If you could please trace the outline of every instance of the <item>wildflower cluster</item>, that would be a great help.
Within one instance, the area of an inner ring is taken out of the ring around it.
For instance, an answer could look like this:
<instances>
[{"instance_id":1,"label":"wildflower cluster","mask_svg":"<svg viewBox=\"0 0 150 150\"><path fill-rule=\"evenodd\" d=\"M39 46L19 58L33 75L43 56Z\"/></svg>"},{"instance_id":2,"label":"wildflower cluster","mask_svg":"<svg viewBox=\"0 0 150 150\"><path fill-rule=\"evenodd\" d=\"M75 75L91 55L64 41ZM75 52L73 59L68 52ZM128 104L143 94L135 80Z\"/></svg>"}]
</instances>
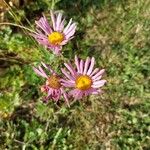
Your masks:
<instances>
[{"instance_id":1,"label":"wildflower cluster","mask_svg":"<svg viewBox=\"0 0 150 150\"><path fill-rule=\"evenodd\" d=\"M99 94L102 92L100 88L101 87L106 83L106 80L102 80L101 78L105 71L104 69L94 68L95 62L95 58L93 57L91 58L87 57L85 61L75 56L74 64L68 63L64 63L65 68L61 68L61 70L62 74L60 75L55 72L50 66L42 62L41 65L42 66L34 67L33 68L36 74L46 79L45 84L41 86L41 91L46 93L47 95L44 99L45 103L46 102L50 99L51 99L57 102L61 97L62 95L69 107L69 98L72 97L77 100L81 99L82 97L87 96L91 94ZM45 16L41 17L36 23L37 26L36 31L32 36L41 44L45 46L55 54L57 55L61 54L62 46L68 43L74 36L74 34L76 29L76 25L71 18L67 26L65 28L65 19L63 18L61 13L55 13L51 11L51 17L52 25L49 24L48 21Z\"/></svg>"}]
</instances>

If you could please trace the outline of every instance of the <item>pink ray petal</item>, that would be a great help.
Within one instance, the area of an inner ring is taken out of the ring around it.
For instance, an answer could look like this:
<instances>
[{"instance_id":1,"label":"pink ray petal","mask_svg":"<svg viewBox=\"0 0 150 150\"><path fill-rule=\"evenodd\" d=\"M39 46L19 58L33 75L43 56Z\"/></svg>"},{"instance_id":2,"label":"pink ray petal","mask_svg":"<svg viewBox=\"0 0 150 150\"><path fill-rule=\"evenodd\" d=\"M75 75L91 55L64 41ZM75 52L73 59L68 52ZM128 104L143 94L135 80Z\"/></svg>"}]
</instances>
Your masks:
<instances>
[{"instance_id":1,"label":"pink ray petal","mask_svg":"<svg viewBox=\"0 0 150 150\"><path fill-rule=\"evenodd\" d=\"M91 63L87 72L87 75L90 75L92 72L95 62L95 58L93 56L91 59Z\"/></svg>"},{"instance_id":2,"label":"pink ray petal","mask_svg":"<svg viewBox=\"0 0 150 150\"><path fill-rule=\"evenodd\" d=\"M73 77L74 76L76 75L75 71L72 66L72 65L68 63L69 64L65 63L64 64L68 70L69 70Z\"/></svg>"},{"instance_id":3,"label":"pink ray petal","mask_svg":"<svg viewBox=\"0 0 150 150\"><path fill-rule=\"evenodd\" d=\"M41 64L53 74L56 72L50 68L51 67L45 64L46 63L41 62Z\"/></svg>"},{"instance_id":4,"label":"pink ray petal","mask_svg":"<svg viewBox=\"0 0 150 150\"><path fill-rule=\"evenodd\" d=\"M70 39L66 39L68 40L64 40L59 44L62 45L66 45L67 43Z\"/></svg>"},{"instance_id":5,"label":"pink ray petal","mask_svg":"<svg viewBox=\"0 0 150 150\"><path fill-rule=\"evenodd\" d=\"M80 74L80 66L79 61L77 56L75 54L75 64L77 68L77 70Z\"/></svg>"},{"instance_id":6,"label":"pink ray petal","mask_svg":"<svg viewBox=\"0 0 150 150\"><path fill-rule=\"evenodd\" d=\"M60 55L60 51L62 50L62 46L58 45L56 47L55 45L52 49L54 53L54 54L59 55Z\"/></svg>"},{"instance_id":7,"label":"pink ray petal","mask_svg":"<svg viewBox=\"0 0 150 150\"><path fill-rule=\"evenodd\" d=\"M62 31L64 29L65 17L60 24L59 29L60 27L60 31Z\"/></svg>"},{"instance_id":8,"label":"pink ray petal","mask_svg":"<svg viewBox=\"0 0 150 150\"><path fill-rule=\"evenodd\" d=\"M47 76L45 72L40 65L39 67L38 67L40 72L44 75Z\"/></svg>"},{"instance_id":9,"label":"pink ray petal","mask_svg":"<svg viewBox=\"0 0 150 150\"><path fill-rule=\"evenodd\" d=\"M103 86L106 82L106 80L99 80L101 81L93 82L95 83L91 86L94 88L98 88Z\"/></svg>"},{"instance_id":10,"label":"pink ray petal","mask_svg":"<svg viewBox=\"0 0 150 150\"><path fill-rule=\"evenodd\" d=\"M74 84L70 83L64 83L64 82L61 84L65 87L74 87Z\"/></svg>"},{"instance_id":11,"label":"pink ray petal","mask_svg":"<svg viewBox=\"0 0 150 150\"><path fill-rule=\"evenodd\" d=\"M102 75L98 76L97 78L93 79L94 82L100 80L102 77Z\"/></svg>"},{"instance_id":12,"label":"pink ray petal","mask_svg":"<svg viewBox=\"0 0 150 150\"><path fill-rule=\"evenodd\" d=\"M70 38L74 35L75 31L76 28L71 31L66 35L65 34L66 39L70 39L69 40L73 38Z\"/></svg>"},{"instance_id":13,"label":"pink ray petal","mask_svg":"<svg viewBox=\"0 0 150 150\"><path fill-rule=\"evenodd\" d=\"M84 69L83 74L85 75L87 72L88 66L89 68L90 58L88 56L87 59L86 58Z\"/></svg>"},{"instance_id":14,"label":"pink ray petal","mask_svg":"<svg viewBox=\"0 0 150 150\"><path fill-rule=\"evenodd\" d=\"M80 73L83 74L83 69L84 61L82 60L80 60Z\"/></svg>"},{"instance_id":15,"label":"pink ray petal","mask_svg":"<svg viewBox=\"0 0 150 150\"><path fill-rule=\"evenodd\" d=\"M48 33L51 33L52 31L51 27L50 26L46 17L44 16L46 15L43 15L43 19L44 21L45 27Z\"/></svg>"},{"instance_id":16,"label":"pink ray petal","mask_svg":"<svg viewBox=\"0 0 150 150\"><path fill-rule=\"evenodd\" d=\"M70 26L72 22L72 18L71 18L68 24L65 28L63 32L65 34L68 29Z\"/></svg>"},{"instance_id":17,"label":"pink ray petal","mask_svg":"<svg viewBox=\"0 0 150 150\"><path fill-rule=\"evenodd\" d=\"M73 29L74 31L76 27L76 23L74 23L71 25L70 26L65 32L64 31L65 35L69 34Z\"/></svg>"},{"instance_id":18,"label":"pink ray petal","mask_svg":"<svg viewBox=\"0 0 150 150\"><path fill-rule=\"evenodd\" d=\"M43 19L43 16L39 21L35 21L35 24L39 27L48 35L50 34L45 28L43 24L41 19Z\"/></svg>"},{"instance_id":19,"label":"pink ray petal","mask_svg":"<svg viewBox=\"0 0 150 150\"><path fill-rule=\"evenodd\" d=\"M59 12L56 20L56 31L59 31L60 29L60 25L62 18L62 14L60 13Z\"/></svg>"},{"instance_id":20,"label":"pink ray petal","mask_svg":"<svg viewBox=\"0 0 150 150\"><path fill-rule=\"evenodd\" d=\"M62 73L69 79L72 80L76 79L74 77L70 75L63 69L61 69Z\"/></svg>"},{"instance_id":21,"label":"pink ray petal","mask_svg":"<svg viewBox=\"0 0 150 150\"><path fill-rule=\"evenodd\" d=\"M93 80L102 75L105 71L105 69L103 69L101 70L92 77Z\"/></svg>"},{"instance_id":22,"label":"pink ray petal","mask_svg":"<svg viewBox=\"0 0 150 150\"><path fill-rule=\"evenodd\" d=\"M66 80L62 78L62 79L59 80L63 82L64 83L74 84L73 85L75 84L75 81L71 80Z\"/></svg>"},{"instance_id":23,"label":"pink ray petal","mask_svg":"<svg viewBox=\"0 0 150 150\"><path fill-rule=\"evenodd\" d=\"M94 71L90 74L90 78L91 77L100 70L98 69L100 68L95 68Z\"/></svg>"},{"instance_id":24,"label":"pink ray petal","mask_svg":"<svg viewBox=\"0 0 150 150\"><path fill-rule=\"evenodd\" d=\"M92 92L92 94L96 95L102 93L102 90L101 89L97 89L97 90Z\"/></svg>"},{"instance_id":25,"label":"pink ray petal","mask_svg":"<svg viewBox=\"0 0 150 150\"><path fill-rule=\"evenodd\" d=\"M53 11L50 11L52 22L54 31L56 31L56 30L55 17Z\"/></svg>"},{"instance_id":26,"label":"pink ray petal","mask_svg":"<svg viewBox=\"0 0 150 150\"><path fill-rule=\"evenodd\" d=\"M39 75L45 78L49 78L48 77L47 75L42 73L41 71L34 67L33 68L33 69L37 75Z\"/></svg>"}]
</instances>

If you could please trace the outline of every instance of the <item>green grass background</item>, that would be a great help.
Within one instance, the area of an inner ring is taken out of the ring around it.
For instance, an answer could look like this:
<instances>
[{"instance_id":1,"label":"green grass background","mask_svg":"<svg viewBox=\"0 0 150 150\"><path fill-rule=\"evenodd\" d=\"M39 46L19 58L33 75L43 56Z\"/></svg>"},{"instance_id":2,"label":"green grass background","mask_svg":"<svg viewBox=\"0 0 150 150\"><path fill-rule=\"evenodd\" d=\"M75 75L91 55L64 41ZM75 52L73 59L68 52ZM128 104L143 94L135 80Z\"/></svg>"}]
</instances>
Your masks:
<instances>
[{"instance_id":1,"label":"green grass background","mask_svg":"<svg viewBox=\"0 0 150 150\"><path fill-rule=\"evenodd\" d=\"M42 61L51 65L59 72L63 65L63 61L36 43L33 38L28 35L26 31L13 26L0 25L0 149L3 150L52 150L141 150L150 150L150 144L150 75L150 0L37 0L33 1L23 1L23 3L15 3L9 10L5 11L5 20L2 22L11 22L22 25L29 28L34 29L34 21L38 19L42 13L49 17L49 10L52 9L58 10L63 12L67 20L71 18L77 22L77 30L75 38L67 45L63 49L63 54L66 61L70 59L73 61L75 54L85 59L88 55L96 57L96 66L107 70L104 78L108 81L107 85L103 88L104 92L101 96L90 96L80 101L75 103L69 108L65 105L63 100L57 105L50 101L47 105L43 104L41 100L42 96L39 89L44 81L35 75L32 69L32 65L37 65Z\"/></svg>"}]
</instances>

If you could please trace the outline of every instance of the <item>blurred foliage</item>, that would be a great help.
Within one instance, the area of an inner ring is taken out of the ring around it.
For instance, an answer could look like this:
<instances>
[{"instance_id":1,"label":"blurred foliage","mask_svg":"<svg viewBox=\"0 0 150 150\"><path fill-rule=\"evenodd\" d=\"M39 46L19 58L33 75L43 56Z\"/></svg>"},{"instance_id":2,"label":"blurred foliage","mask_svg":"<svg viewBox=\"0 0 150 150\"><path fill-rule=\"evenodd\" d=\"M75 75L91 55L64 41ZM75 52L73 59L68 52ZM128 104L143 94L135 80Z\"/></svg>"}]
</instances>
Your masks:
<instances>
[{"instance_id":1,"label":"blurred foliage","mask_svg":"<svg viewBox=\"0 0 150 150\"><path fill-rule=\"evenodd\" d=\"M137 1L111 0L74 0L70 1L66 0L34 0L30 1L26 0L20 1L9 1L9 7L5 4L7 8L4 15L4 22L9 21L34 29L34 23L44 12L49 18L49 9L55 9L64 12L67 19L72 18L77 22L78 26L76 37L67 45L63 48L63 54L67 60L73 60L75 53L83 58L90 56L95 56L97 63L96 65L106 69L107 75L104 77L108 80L108 84L104 88L105 93L100 96L91 96L80 101L72 104L71 108L67 108L63 100L57 105L52 102L46 105L41 102L42 96L39 89L43 82L40 78L36 76L31 67L38 64L43 61L53 66L60 73L59 69L62 64L63 60L55 58L55 56L39 45L28 35L27 31L10 26L0 26L0 134L0 149L24 149L43 150L54 149L67 150L78 149L85 150L112 149L129 150L150 149L150 100L149 88L150 60L150 55L149 51L150 47L150 19L149 15L150 11L150 5L149 1L141 0Z\"/></svg>"}]
</instances>

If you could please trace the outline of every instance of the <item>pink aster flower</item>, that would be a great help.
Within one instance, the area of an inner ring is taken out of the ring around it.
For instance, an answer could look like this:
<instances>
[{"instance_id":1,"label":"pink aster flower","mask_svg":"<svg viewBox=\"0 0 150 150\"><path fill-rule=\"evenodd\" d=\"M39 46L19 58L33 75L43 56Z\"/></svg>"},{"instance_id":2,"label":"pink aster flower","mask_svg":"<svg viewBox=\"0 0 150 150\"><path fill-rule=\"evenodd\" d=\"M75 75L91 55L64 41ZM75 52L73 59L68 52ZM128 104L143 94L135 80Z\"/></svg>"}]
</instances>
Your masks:
<instances>
[{"instance_id":1,"label":"pink aster flower","mask_svg":"<svg viewBox=\"0 0 150 150\"><path fill-rule=\"evenodd\" d=\"M51 13L52 26L50 25L48 21L44 15L39 20L35 22L37 26L36 32L33 34L32 35L39 43L45 46L49 49L50 49L56 54L60 54L60 52L62 48L63 45L67 44L68 41L72 39L76 29L76 24L72 22L72 19L71 19L66 27L64 27L65 25L65 19L63 18L61 13L53 13L51 10L50 14Z\"/></svg>"},{"instance_id":2,"label":"pink aster flower","mask_svg":"<svg viewBox=\"0 0 150 150\"><path fill-rule=\"evenodd\" d=\"M100 87L102 87L106 82L106 80L101 80L103 74L105 70L103 69L101 70L97 68L94 69L95 60L93 56L91 59L88 56L86 60L87 61L79 60L79 59L76 55L75 58L75 62L76 68L74 69L72 65L69 63L64 63L65 67L69 70L67 71L63 69L62 68L62 72L66 77L65 79L61 79L62 83L62 85L69 88L73 88L69 93L69 95L73 96L76 99L80 99L84 96L86 96L92 94L97 94L101 93L101 91Z\"/></svg>"},{"instance_id":3,"label":"pink aster flower","mask_svg":"<svg viewBox=\"0 0 150 150\"><path fill-rule=\"evenodd\" d=\"M60 80L61 78L47 65L43 63L42 64L42 65L46 70L50 72L50 75L47 75L47 74L40 65L38 68L33 67L33 69L37 75L44 77L42 78L46 78L45 86L44 84L41 88L41 91L47 93L47 96L45 98L45 102L46 102L50 99L52 99L57 102L61 97L63 94L63 96L65 99L65 100L69 106L67 95L64 90Z\"/></svg>"}]
</instances>

